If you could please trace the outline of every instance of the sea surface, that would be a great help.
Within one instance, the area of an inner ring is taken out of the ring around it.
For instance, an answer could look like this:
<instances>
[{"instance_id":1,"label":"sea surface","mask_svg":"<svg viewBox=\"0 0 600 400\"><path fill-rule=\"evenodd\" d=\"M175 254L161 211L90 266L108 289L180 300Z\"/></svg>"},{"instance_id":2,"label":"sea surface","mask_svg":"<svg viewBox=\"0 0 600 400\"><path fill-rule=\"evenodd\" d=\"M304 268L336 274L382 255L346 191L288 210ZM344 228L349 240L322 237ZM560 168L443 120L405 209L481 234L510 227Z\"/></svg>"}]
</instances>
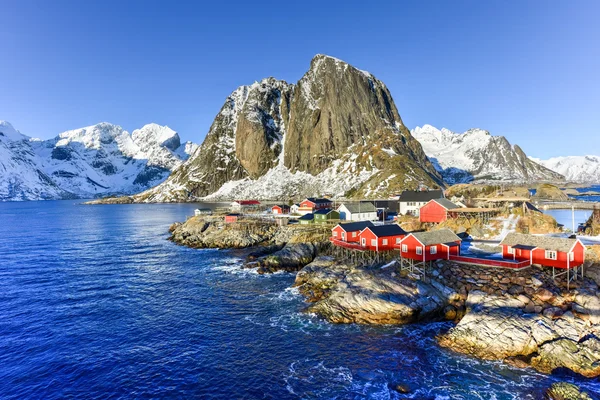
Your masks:
<instances>
[{"instance_id":1,"label":"sea surface","mask_svg":"<svg viewBox=\"0 0 600 400\"><path fill-rule=\"evenodd\" d=\"M384 326L333 325L301 312L305 305L301 296L292 288L293 274L260 275L240 268L242 254L231 251L199 250L179 247L166 240L169 224L186 219L198 204L84 206L72 201L0 203L0 399L59 399L66 398L105 399L193 398L204 399L370 399L540 399L545 388L558 379L577 383L592 393L600 393L599 381L566 376L548 377L530 370L515 369L498 362L484 362L449 352L436 346L435 336L452 326L446 322L402 327ZM390 384L405 383L414 391L403 396L389 389Z\"/></svg>"},{"instance_id":2,"label":"sea surface","mask_svg":"<svg viewBox=\"0 0 600 400\"><path fill-rule=\"evenodd\" d=\"M595 202L600 202L600 195L594 195L590 196L575 196L573 197L579 200ZM600 185L596 185L588 187L576 189L580 192L593 192L600 193Z\"/></svg>"},{"instance_id":3,"label":"sea surface","mask_svg":"<svg viewBox=\"0 0 600 400\"><path fill-rule=\"evenodd\" d=\"M545 213L555 218L558 223L564 225L565 229L572 230L573 224L573 214L571 209L552 209L550 210L544 210ZM575 210L574 215L575 225L575 229L577 229L580 223L586 223L594 210ZM600 202L600 196L572 196L578 200L592 202ZM600 192L600 185L599 185L576 189L582 192L591 191L596 192Z\"/></svg>"}]
</instances>

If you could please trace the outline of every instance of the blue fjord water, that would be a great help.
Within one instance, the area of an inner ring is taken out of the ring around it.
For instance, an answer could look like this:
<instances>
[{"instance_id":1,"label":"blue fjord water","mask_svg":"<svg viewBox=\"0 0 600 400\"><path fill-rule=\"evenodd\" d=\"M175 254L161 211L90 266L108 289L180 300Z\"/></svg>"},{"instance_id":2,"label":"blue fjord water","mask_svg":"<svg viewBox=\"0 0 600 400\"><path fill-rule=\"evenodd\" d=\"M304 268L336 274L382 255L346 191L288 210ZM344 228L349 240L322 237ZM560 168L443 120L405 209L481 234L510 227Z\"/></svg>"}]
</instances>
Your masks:
<instances>
[{"instance_id":1,"label":"blue fjord water","mask_svg":"<svg viewBox=\"0 0 600 400\"><path fill-rule=\"evenodd\" d=\"M288 398L385 399L404 398L435 399L536 399L542 397L543 389L558 379L526 370L515 369L498 362L485 362L454 354L436 346L434 337L451 325L442 323L395 327L382 327L333 325L301 312L305 302L291 287L295 277L290 274L260 275L239 269L242 255L233 251L197 250L176 246L166 240L168 225L191 214L196 204L83 206L69 201L0 204L0 399L121 398L284 399ZM600 392L599 382L563 376L594 393ZM391 383L407 383L414 391L409 395L401 395L388 389Z\"/></svg>"}]
</instances>

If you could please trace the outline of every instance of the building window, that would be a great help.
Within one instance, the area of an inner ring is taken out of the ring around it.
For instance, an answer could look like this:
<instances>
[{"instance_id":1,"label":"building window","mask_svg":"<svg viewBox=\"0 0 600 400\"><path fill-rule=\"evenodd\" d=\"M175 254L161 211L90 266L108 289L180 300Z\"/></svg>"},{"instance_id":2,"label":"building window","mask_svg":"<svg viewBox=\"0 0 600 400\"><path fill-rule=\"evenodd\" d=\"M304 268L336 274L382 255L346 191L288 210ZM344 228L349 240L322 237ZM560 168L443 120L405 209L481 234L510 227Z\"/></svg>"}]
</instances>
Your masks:
<instances>
[{"instance_id":1,"label":"building window","mask_svg":"<svg viewBox=\"0 0 600 400\"><path fill-rule=\"evenodd\" d=\"M352 232L352 237L355 238L357 234L357 232Z\"/></svg>"},{"instance_id":2,"label":"building window","mask_svg":"<svg viewBox=\"0 0 600 400\"><path fill-rule=\"evenodd\" d=\"M362 238L362 245L363 247L366 246L366 239L364 238Z\"/></svg>"},{"instance_id":3,"label":"building window","mask_svg":"<svg viewBox=\"0 0 600 400\"><path fill-rule=\"evenodd\" d=\"M345 240L345 232L342 232L341 235L342 240Z\"/></svg>"},{"instance_id":4,"label":"building window","mask_svg":"<svg viewBox=\"0 0 600 400\"><path fill-rule=\"evenodd\" d=\"M403 244L402 247L402 252L404 253L408 252L408 246L405 244Z\"/></svg>"},{"instance_id":5,"label":"building window","mask_svg":"<svg viewBox=\"0 0 600 400\"><path fill-rule=\"evenodd\" d=\"M513 247L508 246L508 254L514 255L515 251Z\"/></svg>"},{"instance_id":6,"label":"building window","mask_svg":"<svg viewBox=\"0 0 600 400\"><path fill-rule=\"evenodd\" d=\"M388 240L387 239L383 239L382 242L383 245L387 245L388 244Z\"/></svg>"},{"instance_id":7,"label":"building window","mask_svg":"<svg viewBox=\"0 0 600 400\"><path fill-rule=\"evenodd\" d=\"M333 231L333 236L335 237L339 236L338 235L337 231Z\"/></svg>"},{"instance_id":8,"label":"building window","mask_svg":"<svg viewBox=\"0 0 600 400\"><path fill-rule=\"evenodd\" d=\"M572 252L570 253L569 254L569 261L573 262L574 260L574 253Z\"/></svg>"},{"instance_id":9,"label":"building window","mask_svg":"<svg viewBox=\"0 0 600 400\"><path fill-rule=\"evenodd\" d=\"M399 244L401 242L401 238L396 238L396 244Z\"/></svg>"},{"instance_id":10,"label":"building window","mask_svg":"<svg viewBox=\"0 0 600 400\"><path fill-rule=\"evenodd\" d=\"M418 255L422 255L422 247L416 247L416 254Z\"/></svg>"},{"instance_id":11,"label":"building window","mask_svg":"<svg viewBox=\"0 0 600 400\"><path fill-rule=\"evenodd\" d=\"M377 241L376 239L372 239L371 242L371 246L376 247L377 245Z\"/></svg>"},{"instance_id":12,"label":"building window","mask_svg":"<svg viewBox=\"0 0 600 400\"><path fill-rule=\"evenodd\" d=\"M557 260L557 255L556 251L546 251L545 254L546 259L555 260Z\"/></svg>"},{"instance_id":13,"label":"building window","mask_svg":"<svg viewBox=\"0 0 600 400\"><path fill-rule=\"evenodd\" d=\"M430 249L430 254L435 255L433 254L437 254L437 246L431 246Z\"/></svg>"}]
</instances>

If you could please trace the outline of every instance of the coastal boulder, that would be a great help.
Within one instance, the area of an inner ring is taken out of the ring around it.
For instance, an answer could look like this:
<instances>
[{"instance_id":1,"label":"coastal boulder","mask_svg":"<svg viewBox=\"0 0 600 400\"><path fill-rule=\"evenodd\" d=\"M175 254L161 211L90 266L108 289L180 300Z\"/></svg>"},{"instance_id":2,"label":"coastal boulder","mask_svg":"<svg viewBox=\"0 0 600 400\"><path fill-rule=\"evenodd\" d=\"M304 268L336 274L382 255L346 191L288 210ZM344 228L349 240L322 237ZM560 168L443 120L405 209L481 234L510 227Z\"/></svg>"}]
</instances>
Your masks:
<instances>
[{"instance_id":1,"label":"coastal boulder","mask_svg":"<svg viewBox=\"0 0 600 400\"><path fill-rule=\"evenodd\" d=\"M442 318L449 300L440 290L429 284L400 277L393 265L369 268L350 265L339 262L330 257L319 256L297 274L295 285L312 303L305 311L314 313L333 323L392 324L404 324L431 318ZM454 293L450 289L447 293Z\"/></svg>"},{"instance_id":2,"label":"coastal boulder","mask_svg":"<svg viewBox=\"0 0 600 400\"><path fill-rule=\"evenodd\" d=\"M587 377L600 376L600 325L574 317L573 313L567 312L560 316L553 314L554 319L538 314L531 314L524 312L520 301L501 296L489 295L483 292L474 291L469 294L467 301L468 313L454 328L438 337L440 345L461 353L488 360L504 360L516 358L527 361L531 366L544 373L550 373L558 369L565 368Z\"/></svg>"}]
</instances>

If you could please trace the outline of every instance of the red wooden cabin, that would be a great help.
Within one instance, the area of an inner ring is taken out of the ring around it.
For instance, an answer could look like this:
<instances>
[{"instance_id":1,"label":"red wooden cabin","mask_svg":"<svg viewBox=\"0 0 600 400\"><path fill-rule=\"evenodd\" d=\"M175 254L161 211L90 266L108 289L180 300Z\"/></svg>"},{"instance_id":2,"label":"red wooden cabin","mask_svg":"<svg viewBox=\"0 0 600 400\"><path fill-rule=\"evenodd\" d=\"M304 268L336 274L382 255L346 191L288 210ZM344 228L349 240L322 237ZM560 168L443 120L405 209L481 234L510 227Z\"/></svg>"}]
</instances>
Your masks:
<instances>
[{"instance_id":1,"label":"red wooden cabin","mask_svg":"<svg viewBox=\"0 0 600 400\"><path fill-rule=\"evenodd\" d=\"M400 253L401 257L423 262L431 261L441 259L450 259L451 255L460 256L460 249L461 239L449 229L443 229L435 231L411 233L400 241L395 247Z\"/></svg>"},{"instance_id":2,"label":"red wooden cabin","mask_svg":"<svg viewBox=\"0 0 600 400\"><path fill-rule=\"evenodd\" d=\"M584 264L585 258L585 247L579 239L558 238L515 233L509 233L501 243L503 250L503 258L521 261L529 260L531 264L541 265L547 267L566 269L576 268Z\"/></svg>"},{"instance_id":3,"label":"red wooden cabin","mask_svg":"<svg viewBox=\"0 0 600 400\"><path fill-rule=\"evenodd\" d=\"M439 199L435 199L431 200L421 207L419 211L419 216L420 222L425 223L442 223L448 219L448 211L453 209L460 208L459 206L444 198Z\"/></svg>"},{"instance_id":4,"label":"red wooden cabin","mask_svg":"<svg viewBox=\"0 0 600 400\"><path fill-rule=\"evenodd\" d=\"M290 211L290 207L286 205L274 205L271 210L272 212L272 214L288 214Z\"/></svg>"},{"instance_id":5,"label":"red wooden cabin","mask_svg":"<svg viewBox=\"0 0 600 400\"><path fill-rule=\"evenodd\" d=\"M231 213L224 216L226 217L224 219L225 223L230 223L237 222L238 220L241 216L241 214L235 213Z\"/></svg>"},{"instance_id":6,"label":"red wooden cabin","mask_svg":"<svg viewBox=\"0 0 600 400\"><path fill-rule=\"evenodd\" d=\"M395 224L385 225L367 227L359 233L360 244L365 250L376 251L386 251L393 250L394 244L399 243L402 238L407 234L399 225Z\"/></svg>"},{"instance_id":7,"label":"red wooden cabin","mask_svg":"<svg viewBox=\"0 0 600 400\"><path fill-rule=\"evenodd\" d=\"M336 240L340 240L346 242L359 243L359 235L361 231L368 227L375 226L371 221L358 221L360 222L345 223L336 225L332 230L332 239Z\"/></svg>"},{"instance_id":8,"label":"red wooden cabin","mask_svg":"<svg viewBox=\"0 0 600 400\"><path fill-rule=\"evenodd\" d=\"M299 213L312 213L318 210L329 209L333 206L331 200L324 198L308 198L304 200L299 204Z\"/></svg>"}]
</instances>

